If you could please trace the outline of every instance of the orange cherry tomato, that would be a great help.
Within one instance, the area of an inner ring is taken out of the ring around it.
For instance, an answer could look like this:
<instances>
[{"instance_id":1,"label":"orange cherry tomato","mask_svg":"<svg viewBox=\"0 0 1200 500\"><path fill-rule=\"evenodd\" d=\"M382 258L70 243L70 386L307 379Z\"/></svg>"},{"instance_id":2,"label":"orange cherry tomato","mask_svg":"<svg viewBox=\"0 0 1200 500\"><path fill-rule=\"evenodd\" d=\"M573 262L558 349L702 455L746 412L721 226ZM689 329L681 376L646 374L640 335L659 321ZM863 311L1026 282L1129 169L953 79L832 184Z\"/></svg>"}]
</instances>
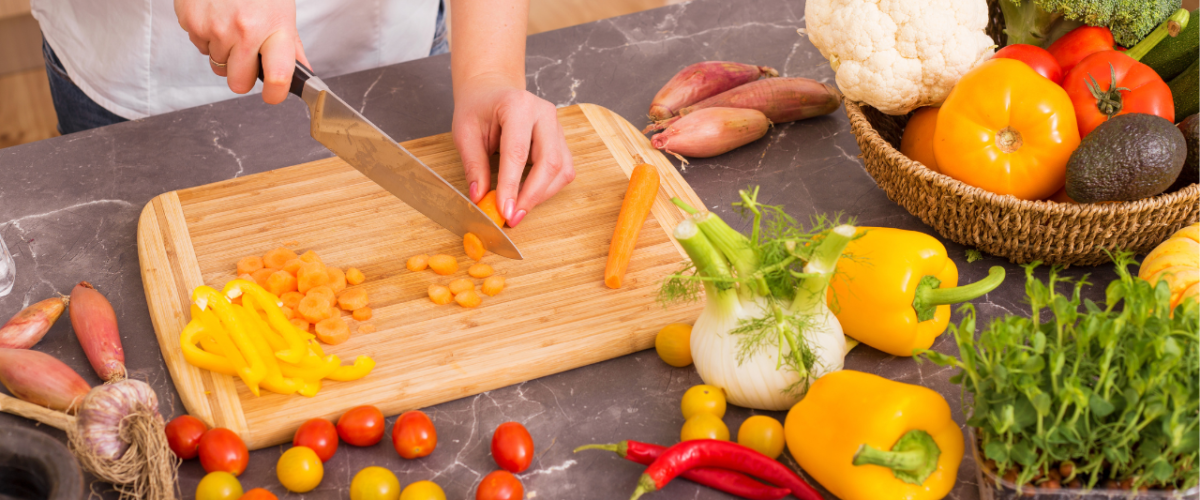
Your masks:
<instances>
[{"instance_id":1,"label":"orange cherry tomato","mask_svg":"<svg viewBox=\"0 0 1200 500\"><path fill-rule=\"evenodd\" d=\"M406 459L414 459L429 455L437 445L437 435L435 427L427 415L421 411L411 411L403 414L397 419L393 427L392 436L393 445L400 456Z\"/></svg>"},{"instance_id":2,"label":"orange cherry tomato","mask_svg":"<svg viewBox=\"0 0 1200 500\"><path fill-rule=\"evenodd\" d=\"M383 414L378 408L368 405L364 405L349 410L340 417L337 423L337 432L342 441L354 446L372 446L381 440L385 431Z\"/></svg>"},{"instance_id":3,"label":"orange cherry tomato","mask_svg":"<svg viewBox=\"0 0 1200 500\"><path fill-rule=\"evenodd\" d=\"M165 432L169 447L178 458L185 460L195 458L199 453L199 443L204 434L208 431L208 426L202 421L189 415L180 415L167 424L165 428Z\"/></svg>"},{"instance_id":4,"label":"orange cherry tomato","mask_svg":"<svg viewBox=\"0 0 1200 500\"><path fill-rule=\"evenodd\" d=\"M504 470L498 470L490 473L483 478L476 491L475 500L520 500L524 498L524 493L523 486L519 479L509 472Z\"/></svg>"},{"instance_id":5,"label":"orange cherry tomato","mask_svg":"<svg viewBox=\"0 0 1200 500\"><path fill-rule=\"evenodd\" d=\"M942 173L968 184L1001 195L1011 195L1019 199L1038 200L1051 196L1065 184L1066 164L1080 142L1074 109L1070 98L1064 90L1020 61L1001 58L985 62L962 77L939 110L934 138L934 153Z\"/></svg>"},{"instance_id":6,"label":"orange cherry tomato","mask_svg":"<svg viewBox=\"0 0 1200 500\"><path fill-rule=\"evenodd\" d=\"M513 473L520 473L526 470L532 462L534 450L534 444L532 438L524 426L516 422L506 422L496 428L491 443L491 452L496 463L502 468Z\"/></svg>"},{"instance_id":7,"label":"orange cherry tomato","mask_svg":"<svg viewBox=\"0 0 1200 500\"><path fill-rule=\"evenodd\" d=\"M228 429L222 428L215 428L206 432L200 440L199 445L199 455L201 464L206 472L224 471L238 476L244 471L248 463L248 451L246 446L239 436Z\"/></svg>"},{"instance_id":8,"label":"orange cherry tomato","mask_svg":"<svg viewBox=\"0 0 1200 500\"><path fill-rule=\"evenodd\" d=\"M302 446L310 448L315 452L322 462L326 462L334 456L339 443L337 430L333 424L327 420L319 418L307 420L296 432L293 441L293 446Z\"/></svg>"},{"instance_id":9,"label":"orange cherry tomato","mask_svg":"<svg viewBox=\"0 0 1200 500\"><path fill-rule=\"evenodd\" d=\"M906 125L901 141L900 151L911 159L924 165L929 169L935 172L940 172L933 149L934 137L939 107L923 107L916 110Z\"/></svg>"}]
</instances>

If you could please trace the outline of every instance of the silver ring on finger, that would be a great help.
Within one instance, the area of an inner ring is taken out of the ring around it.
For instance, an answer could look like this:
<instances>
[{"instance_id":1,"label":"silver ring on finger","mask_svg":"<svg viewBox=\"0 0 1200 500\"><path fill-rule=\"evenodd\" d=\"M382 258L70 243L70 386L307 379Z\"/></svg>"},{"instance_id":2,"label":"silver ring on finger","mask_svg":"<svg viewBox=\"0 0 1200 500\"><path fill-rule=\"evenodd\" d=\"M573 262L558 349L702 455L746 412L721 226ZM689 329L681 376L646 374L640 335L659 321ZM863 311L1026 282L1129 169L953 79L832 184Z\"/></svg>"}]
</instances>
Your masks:
<instances>
[{"instance_id":1,"label":"silver ring on finger","mask_svg":"<svg viewBox=\"0 0 1200 500\"><path fill-rule=\"evenodd\" d=\"M225 63L220 63L214 60L210 54L209 59L209 61L212 66L219 68L224 68L228 65Z\"/></svg>"}]
</instances>

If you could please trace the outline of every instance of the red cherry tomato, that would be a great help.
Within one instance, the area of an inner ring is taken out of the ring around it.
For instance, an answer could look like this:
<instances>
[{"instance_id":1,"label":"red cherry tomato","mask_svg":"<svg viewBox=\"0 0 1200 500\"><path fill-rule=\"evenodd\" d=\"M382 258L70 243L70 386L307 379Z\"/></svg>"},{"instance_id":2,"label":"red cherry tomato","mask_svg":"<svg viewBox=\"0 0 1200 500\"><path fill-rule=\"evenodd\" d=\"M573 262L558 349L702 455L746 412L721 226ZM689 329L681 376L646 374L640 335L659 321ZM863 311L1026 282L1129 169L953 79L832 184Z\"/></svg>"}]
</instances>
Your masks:
<instances>
[{"instance_id":1,"label":"red cherry tomato","mask_svg":"<svg viewBox=\"0 0 1200 500\"><path fill-rule=\"evenodd\" d=\"M1106 27L1082 26L1071 31L1050 45L1047 50L1057 61L1064 75L1070 72L1077 64L1090 55L1099 52L1113 50L1114 40L1110 30Z\"/></svg>"},{"instance_id":2,"label":"red cherry tomato","mask_svg":"<svg viewBox=\"0 0 1200 500\"><path fill-rule=\"evenodd\" d=\"M435 427L427 415L420 411L411 411L403 414L398 418L393 427L392 436L393 445L400 456L406 459L414 459L429 455L437 445L437 436Z\"/></svg>"},{"instance_id":3,"label":"red cherry tomato","mask_svg":"<svg viewBox=\"0 0 1200 500\"><path fill-rule=\"evenodd\" d=\"M1174 105L1170 88L1153 69L1120 52L1111 50L1092 54L1079 63L1064 79L1063 86L1073 102L1080 138L1084 137L1110 117L1123 114L1138 113L1157 115L1174 123Z\"/></svg>"},{"instance_id":4,"label":"red cherry tomato","mask_svg":"<svg viewBox=\"0 0 1200 500\"><path fill-rule=\"evenodd\" d=\"M313 450L322 462L326 462L334 456L338 446L338 433L334 425L326 419L315 418L307 421L296 431L293 441L293 446L304 446Z\"/></svg>"},{"instance_id":5,"label":"red cherry tomato","mask_svg":"<svg viewBox=\"0 0 1200 500\"><path fill-rule=\"evenodd\" d=\"M199 455L201 464L206 472L225 471L238 477L246 468L249 456L247 448L239 436L230 430L223 428L215 428L206 432L200 440L199 445Z\"/></svg>"},{"instance_id":6,"label":"red cherry tomato","mask_svg":"<svg viewBox=\"0 0 1200 500\"><path fill-rule=\"evenodd\" d=\"M494 471L483 478L476 491L475 500L521 500L524 496L523 486L519 479L509 472L504 470Z\"/></svg>"},{"instance_id":7,"label":"red cherry tomato","mask_svg":"<svg viewBox=\"0 0 1200 500\"><path fill-rule=\"evenodd\" d=\"M337 422L337 433L341 440L353 446L370 446L379 442L384 434L384 416L378 408L368 405L364 405L352 409L344 413Z\"/></svg>"},{"instance_id":8,"label":"red cherry tomato","mask_svg":"<svg viewBox=\"0 0 1200 500\"><path fill-rule=\"evenodd\" d=\"M1005 47L995 53L994 58L1006 58L1018 60L1026 64L1039 74L1056 83L1061 83L1064 74L1056 59L1046 50L1033 45L1023 44L1014 44Z\"/></svg>"},{"instance_id":9,"label":"red cherry tomato","mask_svg":"<svg viewBox=\"0 0 1200 500\"><path fill-rule=\"evenodd\" d=\"M199 452L199 444L202 437L208 430L208 426L202 421L189 415L180 415L167 424L165 428L165 432L169 446L176 456L184 460L195 458Z\"/></svg>"},{"instance_id":10,"label":"red cherry tomato","mask_svg":"<svg viewBox=\"0 0 1200 500\"><path fill-rule=\"evenodd\" d=\"M238 500L278 500L278 496L263 488L254 488L244 493Z\"/></svg>"},{"instance_id":11,"label":"red cherry tomato","mask_svg":"<svg viewBox=\"0 0 1200 500\"><path fill-rule=\"evenodd\" d=\"M496 463L502 468L513 473L521 473L529 467L533 458L534 446L532 438L524 426L516 422L502 423L495 431L491 443L491 452Z\"/></svg>"}]
</instances>

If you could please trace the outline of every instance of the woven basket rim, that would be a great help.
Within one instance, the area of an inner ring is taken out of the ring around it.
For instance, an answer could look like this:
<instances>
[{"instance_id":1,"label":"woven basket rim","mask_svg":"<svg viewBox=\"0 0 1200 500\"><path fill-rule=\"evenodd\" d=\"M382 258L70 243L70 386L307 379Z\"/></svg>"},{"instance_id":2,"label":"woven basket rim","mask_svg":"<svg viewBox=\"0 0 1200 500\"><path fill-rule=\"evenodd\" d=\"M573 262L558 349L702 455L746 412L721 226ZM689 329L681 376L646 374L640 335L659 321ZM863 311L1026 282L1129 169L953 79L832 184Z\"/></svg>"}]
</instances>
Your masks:
<instances>
[{"instance_id":1,"label":"woven basket rim","mask_svg":"<svg viewBox=\"0 0 1200 500\"><path fill-rule=\"evenodd\" d=\"M1011 209L1017 209L1074 218L1094 214L1119 214L1140 213L1192 200L1200 201L1200 184L1194 183L1174 192L1161 194L1140 200L1105 203L1065 203L1046 200L1023 200L1010 195L1001 195L968 184L941 173L936 172L909 158L894 147L880 135L861 108L864 104L846 100L845 105L849 112L861 118L867 126L868 133L864 136L871 144L888 155L901 160L897 163L905 174L917 177L932 184L945 184L954 189L985 203Z\"/></svg>"}]
</instances>

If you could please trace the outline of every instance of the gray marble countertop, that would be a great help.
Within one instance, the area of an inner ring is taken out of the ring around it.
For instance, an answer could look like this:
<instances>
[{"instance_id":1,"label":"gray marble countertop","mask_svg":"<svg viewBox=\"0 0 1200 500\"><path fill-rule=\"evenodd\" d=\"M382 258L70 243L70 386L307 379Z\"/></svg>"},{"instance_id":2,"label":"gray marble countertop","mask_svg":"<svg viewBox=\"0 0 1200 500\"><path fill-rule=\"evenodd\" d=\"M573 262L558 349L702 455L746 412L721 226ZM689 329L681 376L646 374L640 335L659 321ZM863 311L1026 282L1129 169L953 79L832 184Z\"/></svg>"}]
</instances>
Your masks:
<instances>
[{"instance_id":1,"label":"gray marble countertop","mask_svg":"<svg viewBox=\"0 0 1200 500\"><path fill-rule=\"evenodd\" d=\"M150 382L161 397L164 415L183 413L154 337L141 282L135 237L141 206L160 193L329 157L330 153L309 137L306 109L297 98L273 107L252 96L0 150L0 234L15 256L18 279L12 294L0 299L0 319L9 317L28 304L70 290L77 281L88 280L108 295L118 313L131 376ZM575 445L631 439L669 444L679 439L679 400L686 388L702 382L693 368L671 369L650 350L425 409L437 426L440 444L432 456L408 462L397 456L387 440L372 448L343 447L327 465L324 482L303 498L346 498L353 473L372 464L395 470L403 484L429 478L442 486L450 499L472 498L479 479L496 468L489 454L490 432L503 421L522 421L533 435L538 450L531 469L520 475L530 499L626 499L641 472L641 467L606 453L571 454ZM529 90L560 106L584 102L602 104L640 126L654 93L681 67L701 60L732 60L776 67L782 74L831 81L834 73L818 52L796 29L804 26L803 0L697 1L532 36L528 41L527 73ZM683 175L710 208L733 221L729 206L741 186L762 185L761 201L783 205L796 217L841 211L863 224L933 232L886 197L860 165L859 150L842 110L829 116L776 126L764 139L719 157L693 161ZM450 131L452 104L448 55L325 79L334 90L399 141ZM959 422L960 389L947 381L952 371L858 346L847 358L846 367L931 387L945 395ZM994 257L967 265L963 246L946 242L965 283L983 278L991 265L1005 264L1011 277L1000 289L976 301L981 321L1025 309L1021 268ZM98 383L64 317L37 347L71 364L92 384ZM240 478L245 488L266 487L283 498L301 497L284 491L275 478L274 465L284 446L252 452L248 471ZM980 497L969 452L950 498L972 500ZM679 480L654 498L732 498ZM204 471L195 459L182 465L179 484L185 498L191 498ZM734 434L742 421L757 412L732 407L724 419ZM1092 272L1092 282L1106 283L1114 274L1105 268L1068 269L1069 276ZM28 421L0 413L0 426L31 425ZM954 343L944 334L934 348L951 354Z\"/></svg>"}]
</instances>

